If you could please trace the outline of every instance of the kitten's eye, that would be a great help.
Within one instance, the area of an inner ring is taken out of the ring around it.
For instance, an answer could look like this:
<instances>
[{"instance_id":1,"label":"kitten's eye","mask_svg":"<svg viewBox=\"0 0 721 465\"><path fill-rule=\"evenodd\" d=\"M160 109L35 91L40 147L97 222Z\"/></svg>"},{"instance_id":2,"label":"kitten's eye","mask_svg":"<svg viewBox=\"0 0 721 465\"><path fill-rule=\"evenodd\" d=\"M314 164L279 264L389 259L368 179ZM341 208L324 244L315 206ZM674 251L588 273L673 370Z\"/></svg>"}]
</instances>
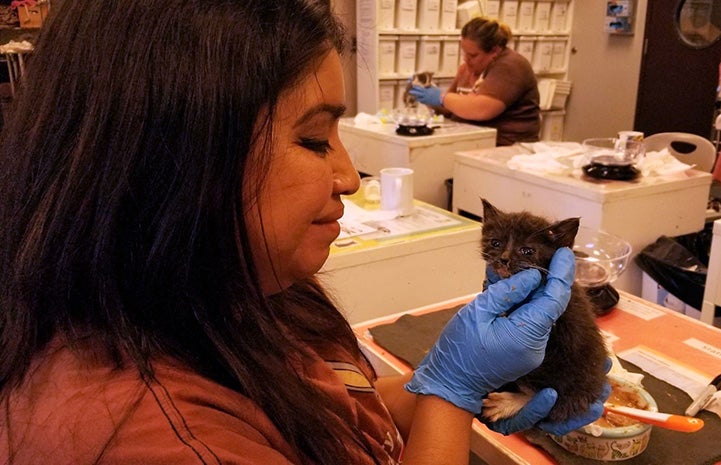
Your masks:
<instances>
[{"instance_id":1,"label":"kitten's eye","mask_svg":"<svg viewBox=\"0 0 721 465\"><path fill-rule=\"evenodd\" d=\"M492 239L490 242L491 246L495 248L498 248L502 246L502 242L500 240L496 239Z\"/></svg>"},{"instance_id":2,"label":"kitten's eye","mask_svg":"<svg viewBox=\"0 0 721 465\"><path fill-rule=\"evenodd\" d=\"M535 252L535 250L533 248L529 247L521 247L519 250L519 251L522 255L529 256L534 254Z\"/></svg>"},{"instance_id":3,"label":"kitten's eye","mask_svg":"<svg viewBox=\"0 0 721 465\"><path fill-rule=\"evenodd\" d=\"M331 146L328 140L325 140L301 137L299 143L303 147L324 156L328 154L331 150Z\"/></svg>"}]
</instances>

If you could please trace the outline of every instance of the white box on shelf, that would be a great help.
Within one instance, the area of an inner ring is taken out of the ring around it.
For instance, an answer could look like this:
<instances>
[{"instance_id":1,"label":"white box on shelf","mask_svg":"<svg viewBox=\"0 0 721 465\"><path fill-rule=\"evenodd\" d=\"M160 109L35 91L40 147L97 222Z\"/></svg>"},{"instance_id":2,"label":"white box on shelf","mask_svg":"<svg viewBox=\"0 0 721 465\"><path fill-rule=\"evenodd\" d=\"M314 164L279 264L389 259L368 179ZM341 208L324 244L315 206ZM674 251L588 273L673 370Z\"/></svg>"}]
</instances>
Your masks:
<instances>
[{"instance_id":1,"label":"white box on shelf","mask_svg":"<svg viewBox=\"0 0 721 465\"><path fill-rule=\"evenodd\" d=\"M416 0L397 0L396 18L395 23L397 29L404 30L416 30L417 26L416 22L417 18L417 9L418 5Z\"/></svg>"},{"instance_id":2,"label":"white box on shelf","mask_svg":"<svg viewBox=\"0 0 721 465\"><path fill-rule=\"evenodd\" d=\"M404 96L406 91L407 85L407 81L403 80L394 81L395 91L395 108L405 108Z\"/></svg>"},{"instance_id":3,"label":"white box on shelf","mask_svg":"<svg viewBox=\"0 0 721 465\"><path fill-rule=\"evenodd\" d=\"M439 29L441 0L419 0L418 7L417 27L422 31L433 31Z\"/></svg>"},{"instance_id":4,"label":"white box on shelf","mask_svg":"<svg viewBox=\"0 0 721 465\"><path fill-rule=\"evenodd\" d=\"M379 40L378 52L379 56L379 67L378 72L379 76L390 75L395 74L396 70L396 49L398 42L398 36L382 36Z\"/></svg>"},{"instance_id":5,"label":"white box on shelf","mask_svg":"<svg viewBox=\"0 0 721 465\"><path fill-rule=\"evenodd\" d=\"M396 88L395 81L383 81L379 86L379 97L378 108L382 110L393 110L395 107L395 96Z\"/></svg>"},{"instance_id":6,"label":"white box on shelf","mask_svg":"<svg viewBox=\"0 0 721 465\"><path fill-rule=\"evenodd\" d=\"M522 33L533 32L535 29L534 17L535 7L536 2L533 0L521 0L519 6L518 22L517 27L518 31Z\"/></svg>"},{"instance_id":7,"label":"white box on shelf","mask_svg":"<svg viewBox=\"0 0 721 465\"><path fill-rule=\"evenodd\" d=\"M536 41L533 54L533 59L532 63L534 71L537 73L550 72L553 53L553 43L549 38L543 37L538 37Z\"/></svg>"},{"instance_id":8,"label":"white box on shelf","mask_svg":"<svg viewBox=\"0 0 721 465\"><path fill-rule=\"evenodd\" d=\"M500 19L501 11L501 0L486 0L485 5L485 11L483 11L483 16L495 19Z\"/></svg>"},{"instance_id":9,"label":"white box on shelf","mask_svg":"<svg viewBox=\"0 0 721 465\"><path fill-rule=\"evenodd\" d=\"M548 1L537 1L536 4L534 16L534 28L536 32L541 33L548 33L551 29L551 22L550 22L552 6L552 2Z\"/></svg>"},{"instance_id":10,"label":"white box on shelf","mask_svg":"<svg viewBox=\"0 0 721 465\"><path fill-rule=\"evenodd\" d=\"M551 64L550 66L552 71L564 72L566 65L566 39L562 37L555 37L551 39L552 43L552 53Z\"/></svg>"},{"instance_id":11,"label":"white box on shelf","mask_svg":"<svg viewBox=\"0 0 721 465\"><path fill-rule=\"evenodd\" d=\"M378 28L381 30L391 30L395 28L395 16L396 4L395 0L378 0L377 20Z\"/></svg>"},{"instance_id":12,"label":"white box on shelf","mask_svg":"<svg viewBox=\"0 0 721 465\"><path fill-rule=\"evenodd\" d=\"M440 69L441 73L454 73L458 70L459 56L459 51L460 47L458 38L454 37L444 37L442 41L442 48Z\"/></svg>"},{"instance_id":13,"label":"white box on shelf","mask_svg":"<svg viewBox=\"0 0 721 465\"><path fill-rule=\"evenodd\" d=\"M439 25L441 30L446 31L452 31L456 29L456 22L458 2L457 0L442 0L441 4L440 23Z\"/></svg>"},{"instance_id":14,"label":"white box on shelf","mask_svg":"<svg viewBox=\"0 0 721 465\"><path fill-rule=\"evenodd\" d=\"M569 5L568 1L560 0L556 0L553 4L551 18L551 31L556 32L568 32L568 27Z\"/></svg>"},{"instance_id":15,"label":"white box on shelf","mask_svg":"<svg viewBox=\"0 0 721 465\"><path fill-rule=\"evenodd\" d=\"M457 13L456 24L457 28L461 28L469 21L473 18L482 15L479 3L475 0L466 1L457 5Z\"/></svg>"},{"instance_id":16,"label":"white box on shelf","mask_svg":"<svg viewBox=\"0 0 721 465\"><path fill-rule=\"evenodd\" d=\"M516 41L515 46L515 50L529 61L529 63L533 63L533 59L535 44L536 40L535 37L526 37L519 37Z\"/></svg>"},{"instance_id":17,"label":"white box on shelf","mask_svg":"<svg viewBox=\"0 0 721 465\"><path fill-rule=\"evenodd\" d=\"M402 75L410 76L416 72L416 61L418 36L400 36L398 42L398 46L396 66L396 72Z\"/></svg>"},{"instance_id":18,"label":"white box on shelf","mask_svg":"<svg viewBox=\"0 0 721 465\"><path fill-rule=\"evenodd\" d=\"M518 21L518 10L519 4L518 0L503 0L501 7L501 12L500 17L501 21L505 23L513 30L517 29Z\"/></svg>"},{"instance_id":19,"label":"white box on shelf","mask_svg":"<svg viewBox=\"0 0 721 465\"><path fill-rule=\"evenodd\" d=\"M563 136L565 112L564 110L553 110L541 112L541 126L540 139L546 141L563 141Z\"/></svg>"},{"instance_id":20,"label":"white box on shelf","mask_svg":"<svg viewBox=\"0 0 721 465\"><path fill-rule=\"evenodd\" d=\"M432 72L437 73L440 68L441 46L441 40L437 37L421 36L421 37L418 43L418 55L416 68L418 72Z\"/></svg>"}]
</instances>

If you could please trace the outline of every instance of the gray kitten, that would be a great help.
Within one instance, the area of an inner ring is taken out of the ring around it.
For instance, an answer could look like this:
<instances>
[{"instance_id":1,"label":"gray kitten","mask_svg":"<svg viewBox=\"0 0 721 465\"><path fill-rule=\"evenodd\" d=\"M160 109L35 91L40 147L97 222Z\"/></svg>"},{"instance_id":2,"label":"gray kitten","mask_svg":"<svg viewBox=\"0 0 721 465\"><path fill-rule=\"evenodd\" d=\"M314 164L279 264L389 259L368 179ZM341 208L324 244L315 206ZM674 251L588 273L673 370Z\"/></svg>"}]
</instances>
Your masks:
<instances>
[{"instance_id":1,"label":"gray kitten","mask_svg":"<svg viewBox=\"0 0 721 465\"><path fill-rule=\"evenodd\" d=\"M420 72L413 75L412 81L408 83L404 92L403 96L403 100L405 107L416 107L418 102L415 97L409 94L409 90L415 85L426 87L430 87L434 85L432 80L434 72Z\"/></svg>"},{"instance_id":2,"label":"gray kitten","mask_svg":"<svg viewBox=\"0 0 721 465\"><path fill-rule=\"evenodd\" d=\"M592 403L601 397L606 380L605 366L607 354L603 338L595 322L594 307L583 288L573 283L571 299L565 311L553 326L547 345L545 357L540 366L510 385L504 386L498 392L490 393L484 401L482 415L493 421L514 415L521 409L534 393L543 388L552 387L558 392L558 400L548 416L551 421L562 421L584 413ZM503 278L528 268L538 268L545 277L553 255L559 247L572 247L579 225L579 218L571 218L553 223L543 218L527 212L509 213L501 212L483 198L482 254L487 263Z\"/></svg>"}]
</instances>

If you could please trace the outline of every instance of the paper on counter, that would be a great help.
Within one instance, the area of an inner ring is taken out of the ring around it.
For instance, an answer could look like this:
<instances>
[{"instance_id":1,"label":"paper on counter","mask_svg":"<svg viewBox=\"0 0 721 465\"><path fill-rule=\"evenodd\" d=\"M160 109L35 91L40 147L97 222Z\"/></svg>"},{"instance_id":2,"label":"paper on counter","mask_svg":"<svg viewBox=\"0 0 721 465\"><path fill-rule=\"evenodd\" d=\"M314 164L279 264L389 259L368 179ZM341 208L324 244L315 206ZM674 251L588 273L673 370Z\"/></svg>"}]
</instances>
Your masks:
<instances>
[{"instance_id":1,"label":"paper on counter","mask_svg":"<svg viewBox=\"0 0 721 465\"><path fill-rule=\"evenodd\" d=\"M634 364L648 373L660 379L685 392L692 398L696 398L707 385L710 381L697 373L688 369L674 361L665 357L658 353L644 347L639 346L617 354L621 358L629 362ZM715 413L721 418L721 392L715 392L713 400L703 409Z\"/></svg>"}]
</instances>

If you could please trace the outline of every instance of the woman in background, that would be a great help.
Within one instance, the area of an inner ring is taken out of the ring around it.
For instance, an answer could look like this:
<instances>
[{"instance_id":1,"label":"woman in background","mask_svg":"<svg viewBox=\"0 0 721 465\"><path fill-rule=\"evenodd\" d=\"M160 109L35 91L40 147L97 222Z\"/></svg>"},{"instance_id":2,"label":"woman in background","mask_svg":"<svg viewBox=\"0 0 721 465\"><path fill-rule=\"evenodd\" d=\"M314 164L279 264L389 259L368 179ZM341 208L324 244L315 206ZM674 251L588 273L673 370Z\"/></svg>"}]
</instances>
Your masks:
<instances>
[{"instance_id":1,"label":"woman in background","mask_svg":"<svg viewBox=\"0 0 721 465\"><path fill-rule=\"evenodd\" d=\"M493 285L457 314L413 377L378 378L360 351L350 326L314 279L340 230L341 196L356 191L360 179L338 137L338 120L345 110L340 52L344 50L342 30L322 0L76 0L57 4L43 30L0 144L0 380L0 462L4 464L399 464L458 464L467 462L471 424L487 393L535 368L542 360L550 328L567 303L575 264L570 249L559 253L543 286L539 272L532 269ZM518 416L488 426L505 434L534 426L561 434L600 416L602 399L584 416L559 425L543 421L557 395L546 388ZM508 318L498 316L520 301L526 302Z\"/></svg>"},{"instance_id":2,"label":"woman in background","mask_svg":"<svg viewBox=\"0 0 721 465\"><path fill-rule=\"evenodd\" d=\"M506 46L512 37L511 29L505 24L489 18L474 18L462 27L460 44L463 62L447 92L443 93L438 87L427 87L415 86L408 92L421 102L457 119L497 129L497 145L502 146L520 142L539 141L540 123L540 100L535 73L527 59Z\"/></svg>"}]
</instances>

